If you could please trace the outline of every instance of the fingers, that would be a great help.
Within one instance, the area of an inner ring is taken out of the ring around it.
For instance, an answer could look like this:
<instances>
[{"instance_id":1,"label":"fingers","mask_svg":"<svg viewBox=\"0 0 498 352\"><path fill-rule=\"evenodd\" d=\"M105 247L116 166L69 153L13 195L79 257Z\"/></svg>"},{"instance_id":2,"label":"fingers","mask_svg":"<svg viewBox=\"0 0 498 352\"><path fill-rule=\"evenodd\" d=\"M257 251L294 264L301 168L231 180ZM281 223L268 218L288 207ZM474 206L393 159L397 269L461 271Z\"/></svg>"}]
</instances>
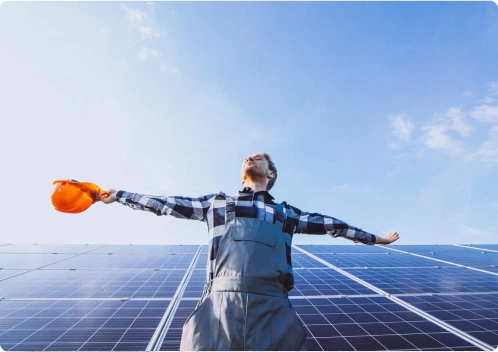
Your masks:
<instances>
[{"instance_id":1,"label":"fingers","mask_svg":"<svg viewBox=\"0 0 498 352\"><path fill-rule=\"evenodd\" d=\"M106 191L104 197L101 196L103 195L100 195L102 200L105 204L109 204L115 201L116 199L116 190L112 189L110 189Z\"/></svg>"},{"instance_id":2,"label":"fingers","mask_svg":"<svg viewBox=\"0 0 498 352\"><path fill-rule=\"evenodd\" d=\"M388 239L390 242L391 243L399 239L399 234L396 232L390 234L385 238Z\"/></svg>"}]
</instances>

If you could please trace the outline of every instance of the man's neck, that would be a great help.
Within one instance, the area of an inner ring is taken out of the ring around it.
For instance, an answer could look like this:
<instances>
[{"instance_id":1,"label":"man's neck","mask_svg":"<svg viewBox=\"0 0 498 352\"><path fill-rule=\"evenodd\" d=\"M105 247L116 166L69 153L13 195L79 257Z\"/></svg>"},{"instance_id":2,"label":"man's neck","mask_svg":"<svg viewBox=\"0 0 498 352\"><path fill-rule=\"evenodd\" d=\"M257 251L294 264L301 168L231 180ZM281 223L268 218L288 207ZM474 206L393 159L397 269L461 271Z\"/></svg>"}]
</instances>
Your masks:
<instances>
[{"instance_id":1,"label":"man's neck","mask_svg":"<svg viewBox=\"0 0 498 352\"><path fill-rule=\"evenodd\" d=\"M246 180L243 184L244 187L248 187L252 189L252 191L256 193L256 192L265 191L267 187L267 183L269 183L264 181L262 182L254 181L250 180Z\"/></svg>"}]
</instances>

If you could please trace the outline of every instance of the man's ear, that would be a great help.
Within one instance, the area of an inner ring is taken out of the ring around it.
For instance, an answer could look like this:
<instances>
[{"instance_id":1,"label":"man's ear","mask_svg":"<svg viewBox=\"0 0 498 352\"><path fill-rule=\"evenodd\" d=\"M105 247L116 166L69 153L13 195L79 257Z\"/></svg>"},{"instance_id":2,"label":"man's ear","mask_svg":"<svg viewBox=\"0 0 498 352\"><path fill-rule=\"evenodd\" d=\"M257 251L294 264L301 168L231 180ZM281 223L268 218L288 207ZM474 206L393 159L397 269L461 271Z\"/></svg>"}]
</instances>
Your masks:
<instances>
[{"instance_id":1,"label":"man's ear","mask_svg":"<svg viewBox=\"0 0 498 352\"><path fill-rule=\"evenodd\" d=\"M269 179L273 179L274 177L274 172L272 171L271 170L267 176Z\"/></svg>"}]
</instances>

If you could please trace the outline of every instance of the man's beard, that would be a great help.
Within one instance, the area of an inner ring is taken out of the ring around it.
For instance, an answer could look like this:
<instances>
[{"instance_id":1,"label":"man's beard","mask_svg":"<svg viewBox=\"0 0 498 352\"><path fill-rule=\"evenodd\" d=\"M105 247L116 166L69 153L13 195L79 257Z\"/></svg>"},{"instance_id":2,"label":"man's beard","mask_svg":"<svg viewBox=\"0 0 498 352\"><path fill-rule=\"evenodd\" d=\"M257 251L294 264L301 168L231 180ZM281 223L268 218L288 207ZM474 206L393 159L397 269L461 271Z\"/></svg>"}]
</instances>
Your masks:
<instances>
[{"instance_id":1,"label":"man's beard","mask_svg":"<svg viewBox=\"0 0 498 352\"><path fill-rule=\"evenodd\" d=\"M264 178L265 175L257 171L259 170L250 167L245 169L244 168L243 177L244 180L248 178L254 181Z\"/></svg>"}]
</instances>

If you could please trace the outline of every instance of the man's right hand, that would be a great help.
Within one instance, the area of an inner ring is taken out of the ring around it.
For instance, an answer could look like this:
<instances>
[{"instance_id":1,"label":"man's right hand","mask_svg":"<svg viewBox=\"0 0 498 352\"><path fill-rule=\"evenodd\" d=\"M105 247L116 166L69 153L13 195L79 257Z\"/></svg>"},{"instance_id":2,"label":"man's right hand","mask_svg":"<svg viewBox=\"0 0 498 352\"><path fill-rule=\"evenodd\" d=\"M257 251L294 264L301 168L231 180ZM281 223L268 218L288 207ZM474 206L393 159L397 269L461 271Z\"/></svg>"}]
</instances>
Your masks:
<instances>
[{"instance_id":1,"label":"man's right hand","mask_svg":"<svg viewBox=\"0 0 498 352\"><path fill-rule=\"evenodd\" d=\"M116 195L117 191L113 189L108 189L110 190L107 190L105 195L102 195L99 191L95 191L93 194L94 199L97 201L101 201L105 204L109 204L115 202L116 200Z\"/></svg>"}]
</instances>

